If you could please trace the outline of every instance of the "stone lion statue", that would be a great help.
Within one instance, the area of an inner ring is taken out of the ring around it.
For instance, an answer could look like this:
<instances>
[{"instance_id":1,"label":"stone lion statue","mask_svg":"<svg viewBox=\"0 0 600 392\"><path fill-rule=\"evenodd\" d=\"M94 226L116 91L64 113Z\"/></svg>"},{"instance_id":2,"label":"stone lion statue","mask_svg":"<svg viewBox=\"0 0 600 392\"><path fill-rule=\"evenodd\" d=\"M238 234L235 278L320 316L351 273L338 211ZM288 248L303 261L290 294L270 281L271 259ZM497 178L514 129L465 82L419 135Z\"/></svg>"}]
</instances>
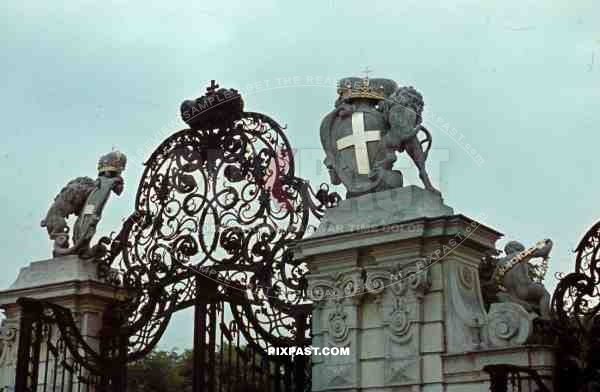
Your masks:
<instances>
[{"instance_id":1,"label":"stone lion statue","mask_svg":"<svg viewBox=\"0 0 600 392\"><path fill-rule=\"evenodd\" d=\"M424 107L423 95L411 86L401 87L392 94L388 100L380 103L381 109L386 115L390 128L388 132L383 136L382 141L390 156L389 159L396 159L395 151L401 152L406 151L415 164L418 170L419 176L426 189L438 193L440 192L432 185L425 164L428 153L431 147L432 138L430 133L426 128L422 126L422 114ZM425 137L422 141L417 136L420 132L424 133ZM428 147L423 148L424 144Z\"/></svg>"},{"instance_id":2,"label":"stone lion statue","mask_svg":"<svg viewBox=\"0 0 600 392\"><path fill-rule=\"evenodd\" d=\"M126 156L118 151L114 151L101 157L98 164L98 178L95 180L89 177L79 177L67 183L55 198L45 217L41 222L41 226L46 228L50 239L54 241L53 250L53 257L72 254L77 254L85 258L92 257L102 250L104 244L99 244L91 249L90 242L95 233L97 224L100 220L103 209L112 191L119 196L123 192L124 184L121 174L126 164ZM67 218L71 215L76 215L77 219L73 228L73 245L70 247L69 235L71 231L67 223Z\"/></svg>"},{"instance_id":3,"label":"stone lion statue","mask_svg":"<svg viewBox=\"0 0 600 392\"><path fill-rule=\"evenodd\" d=\"M350 198L404 186L402 172L393 168L397 158L397 153L406 152L414 162L425 189L436 193L440 193L432 184L426 169L426 161L432 142L431 134L422 124L422 115L424 104L423 96L413 87L399 87L394 80L381 78L372 79L366 78L348 77L340 80L338 87L338 96L334 105L334 109L323 118L320 130L321 142L326 156L324 162L329 172L331 183L335 185L343 184L348 191L346 197Z\"/></svg>"},{"instance_id":4,"label":"stone lion statue","mask_svg":"<svg viewBox=\"0 0 600 392\"><path fill-rule=\"evenodd\" d=\"M96 187L96 181L89 177L79 177L66 184L55 198L53 203L49 209L45 219L41 220L41 226L46 228L51 239L55 239L63 234L68 234L70 230L67 224L67 219L71 214L78 215L82 211L88 196Z\"/></svg>"}]
</instances>

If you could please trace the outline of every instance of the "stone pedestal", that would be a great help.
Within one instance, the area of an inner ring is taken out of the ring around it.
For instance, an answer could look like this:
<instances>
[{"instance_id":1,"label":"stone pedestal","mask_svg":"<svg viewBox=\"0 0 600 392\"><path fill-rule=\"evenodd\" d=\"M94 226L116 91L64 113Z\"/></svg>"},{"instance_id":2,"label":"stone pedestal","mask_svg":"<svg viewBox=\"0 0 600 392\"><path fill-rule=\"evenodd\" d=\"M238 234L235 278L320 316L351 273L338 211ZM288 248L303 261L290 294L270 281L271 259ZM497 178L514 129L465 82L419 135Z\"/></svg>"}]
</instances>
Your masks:
<instances>
[{"instance_id":1,"label":"stone pedestal","mask_svg":"<svg viewBox=\"0 0 600 392\"><path fill-rule=\"evenodd\" d=\"M22 268L15 282L6 290L0 292L0 306L4 311L5 318L2 323L0 338L0 389L4 387L12 391L16 369L18 331L21 314L17 299L23 297L49 301L70 309L75 321L88 344L93 347L98 347L98 336L102 323L103 313L108 303L124 298L125 294L122 289L116 288L103 282L98 278L96 264L88 260L82 260L75 256L67 256L58 258L33 262L29 266ZM44 368L42 363L39 368Z\"/></svg>"},{"instance_id":2,"label":"stone pedestal","mask_svg":"<svg viewBox=\"0 0 600 392\"><path fill-rule=\"evenodd\" d=\"M296 254L310 265L308 294L314 305L312 327L314 347L348 347L350 356L313 356L313 391L412 391L488 391L490 378L482 369L486 364L507 363L537 368L547 378L552 367L552 354L547 347L524 346L531 332L531 321L527 312L521 314L522 307L514 304L497 304L486 313L481 296L478 268L482 255L494 248L500 233L462 215L455 215L450 207L444 205L440 196L416 187L409 187L344 201L339 209L328 211L316 233L299 244ZM394 200L398 202L398 211L393 211Z\"/></svg>"}]
</instances>

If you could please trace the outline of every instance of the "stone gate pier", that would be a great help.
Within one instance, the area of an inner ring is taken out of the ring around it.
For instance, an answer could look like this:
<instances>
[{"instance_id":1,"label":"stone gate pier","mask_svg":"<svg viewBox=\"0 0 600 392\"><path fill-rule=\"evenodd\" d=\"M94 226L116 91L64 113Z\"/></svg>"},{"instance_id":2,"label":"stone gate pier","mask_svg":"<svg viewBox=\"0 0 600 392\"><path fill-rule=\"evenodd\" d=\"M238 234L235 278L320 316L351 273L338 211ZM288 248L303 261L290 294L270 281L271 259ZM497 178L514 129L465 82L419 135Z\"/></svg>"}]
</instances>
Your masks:
<instances>
[{"instance_id":1,"label":"stone gate pier","mask_svg":"<svg viewBox=\"0 0 600 392\"><path fill-rule=\"evenodd\" d=\"M483 369L485 365L500 364L522 365L536 370L549 388L554 359L550 347L534 344L533 319L537 316L525 310L523 306L512 302L494 303L486 310L480 286L479 265L484 255L495 249L496 241L503 235L481 222L453 212L452 208L444 204L440 195L414 186L409 186L348 199L327 212L315 234L301 241L296 255L309 263L311 273L308 277L308 294L314 305L312 328L314 347L349 347L350 356L313 356L312 391L477 392L489 391L490 377ZM521 385L523 391L535 390L530 379L524 376Z\"/></svg>"},{"instance_id":2,"label":"stone gate pier","mask_svg":"<svg viewBox=\"0 0 600 392\"><path fill-rule=\"evenodd\" d=\"M122 300L125 294L122 290L103 281L98 275L97 264L89 260L84 260L75 255L71 255L33 262L21 269L14 283L7 289L0 292L0 307L4 310L5 318L2 323L0 342L0 390L14 391L17 360L20 324L24 315L21 308L17 302L19 298L28 298L47 301L70 310L76 325L87 344L96 349L99 345L99 335L107 305L117 300ZM62 380L44 378L45 370L52 355L48 355L45 341L50 341L57 345L58 330L54 329L49 337L44 330L39 361L39 388L52 390L61 386ZM70 380L76 391L77 380Z\"/></svg>"}]
</instances>

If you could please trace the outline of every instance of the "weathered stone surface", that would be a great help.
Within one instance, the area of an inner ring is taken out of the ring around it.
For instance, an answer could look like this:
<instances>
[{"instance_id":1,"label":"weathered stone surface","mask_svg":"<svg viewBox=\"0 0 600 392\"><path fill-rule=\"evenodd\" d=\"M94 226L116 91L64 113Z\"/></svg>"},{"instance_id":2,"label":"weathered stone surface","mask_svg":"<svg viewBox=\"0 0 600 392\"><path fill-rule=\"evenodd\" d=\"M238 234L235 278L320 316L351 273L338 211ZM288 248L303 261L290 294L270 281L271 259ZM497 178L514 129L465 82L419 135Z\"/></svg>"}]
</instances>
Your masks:
<instances>
[{"instance_id":1,"label":"weathered stone surface","mask_svg":"<svg viewBox=\"0 0 600 392\"><path fill-rule=\"evenodd\" d=\"M510 348L481 350L476 352L443 355L443 369L446 391L461 392L465 391L484 392L489 392L489 375L482 370L484 366L492 364L510 364L533 368L539 373L548 388L552 391L552 371L555 361L553 350L549 347L539 346L519 346ZM533 383L528 383L527 377L522 377L525 384L524 392L531 392L535 390Z\"/></svg>"},{"instance_id":2,"label":"weathered stone surface","mask_svg":"<svg viewBox=\"0 0 600 392\"><path fill-rule=\"evenodd\" d=\"M17 347L18 343L17 336L17 329L14 323L8 323L4 320L2 320L0 330L0 390L13 390L9 388L14 387L15 379L15 373L17 358Z\"/></svg>"},{"instance_id":3,"label":"weathered stone surface","mask_svg":"<svg viewBox=\"0 0 600 392\"><path fill-rule=\"evenodd\" d=\"M342 201L337 207L327 210L314 236L333 235L352 232L364 232L378 227L387 226L390 231L408 230L407 222L413 219L422 218L430 218L453 215L453 209L444 204L440 194L415 186L409 186L402 188L392 189L376 193L369 194Z\"/></svg>"},{"instance_id":4,"label":"weathered stone surface","mask_svg":"<svg viewBox=\"0 0 600 392\"><path fill-rule=\"evenodd\" d=\"M4 312L5 318L0 329L0 389L12 390L15 380L17 348L19 337L19 322L21 315L21 310L17 302L18 298L26 297L55 303L70 310L74 320L86 342L93 348L99 349L99 332L102 327L103 317L107 304L126 298L127 293L123 290L103 282L98 278L96 264L89 260L83 260L74 255L52 259L32 262L29 266L22 268L15 282L6 290L0 292L0 307ZM44 371L45 359L40 358L40 371Z\"/></svg>"},{"instance_id":5,"label":"weathered stone surface","mask_svg":"<svg viewBox=\"0 0 600 392\"><path fill-rule=\"evenodd\" d=\"M294 255L309 264L311 274L307 275L309 296L315 303L313 317L313 344L328 346L333 343L350 347L351 357L313 357L313 391L364 390L383 392L402 391L487 391L489 377L482 367L492 363L530 364L548 381L552 365L552 354L549 348L540 347L536 350L522 345L530 330L522 317L508 323L509 328L503 328L504 319L515 314L503 310L515 304L497 304L487 315L481 293L478 270L482 257L495 249L495 243L501 234L462 215L452 215L452 209L444 205L440 198L418 189L403 188L396 192L417 192L416 200L425 201L405 209L403 222L401 213L396 217L382 208L377 213L346 211L330 213L323 222L380 224L375 230L355 231L327 234L319 233L300 242ZM372 194L345 201L346 205L376 205ZM412 226L397 232L381 230L391 222ZM337 342L333 342L334 332L342 338ZM494 341L487 333L494 332Z\"/></svg>"},{"instance_id":6,"label":"weathered stone surface","mask_svg":"<svg viewBox=\"0 0 600 392\"><path fill-rule=\"evenodd\" d=\"M492 304L487 315L487 319L484 329L484 335L490 347L505 347L522 345L527 342L533 331L533 320L537 316L526 311L521 305L510 302L504 303L496 303Z\"/></svg>"},{"instance_id":7,"label":"weathered stone surface","mask_svg":"<svg viewBox=\"0 0 600 392\"><path fill-rule=\"evenodd\" d=\"M481 327L485 324L486 314L482 297L476 268L471 265L457 255L453 255L443 264L446 281L445 286L445 315L447 353L475 351L482 348Z\"/></svg>"},{"instance_id":8,"label":"weathered stone surface","mask_svg":"<svg viewBox=\"0 0 600 392\"><path fill-rule=\"evenodd\" d=\"M89 260L83 260L75 255L71 255L45 260L32 262L28 267L22 267L16 280L8 289L12 290L47 285L70 281L81 281L92 280L99 281L97 270L97 264Z\"/></svg>"}]
</instances>

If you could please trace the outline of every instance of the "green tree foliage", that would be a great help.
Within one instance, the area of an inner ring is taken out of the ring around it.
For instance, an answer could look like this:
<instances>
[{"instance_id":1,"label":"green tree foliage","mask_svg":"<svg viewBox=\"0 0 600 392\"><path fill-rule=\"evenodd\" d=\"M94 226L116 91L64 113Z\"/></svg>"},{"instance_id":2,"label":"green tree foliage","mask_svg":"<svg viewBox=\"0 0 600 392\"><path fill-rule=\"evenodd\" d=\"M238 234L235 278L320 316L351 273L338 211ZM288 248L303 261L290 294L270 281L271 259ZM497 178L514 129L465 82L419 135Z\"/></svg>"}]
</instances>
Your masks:
<instances>
[{"instance_id":1,"label":"green tree foliage","mask_svg":"<svg viewBox=\"0 0 600 392\"><path fill-rule=\"evenodd\" d=\"M128 385L127 392L182 392L182 387L185 381L180 369L183 356L174 351L153 351L144 358L129 365L127 379Z\"/></svg>"},{"instance_id":2,"label":"green tree foliage","mask_svg":"<svg viewBox=\"0 0 600 392\"><path fill-rule=\"evenodd\" d=\"M180 353L173 351L154 351L141 360L129 364L127 378L127 392L191 392L192 388L193 366L193 353L190 349ZM240 351L233 346L227 344L222 350L215 353L215 381L217 390L220 386L223 390L244 390L249 387L260 388L265 381L249 375L251 367L260 368L266 373L275 369L265 369L260 355L256 354L252 355L247 351Z\"/></svg>"}]
</instances>

